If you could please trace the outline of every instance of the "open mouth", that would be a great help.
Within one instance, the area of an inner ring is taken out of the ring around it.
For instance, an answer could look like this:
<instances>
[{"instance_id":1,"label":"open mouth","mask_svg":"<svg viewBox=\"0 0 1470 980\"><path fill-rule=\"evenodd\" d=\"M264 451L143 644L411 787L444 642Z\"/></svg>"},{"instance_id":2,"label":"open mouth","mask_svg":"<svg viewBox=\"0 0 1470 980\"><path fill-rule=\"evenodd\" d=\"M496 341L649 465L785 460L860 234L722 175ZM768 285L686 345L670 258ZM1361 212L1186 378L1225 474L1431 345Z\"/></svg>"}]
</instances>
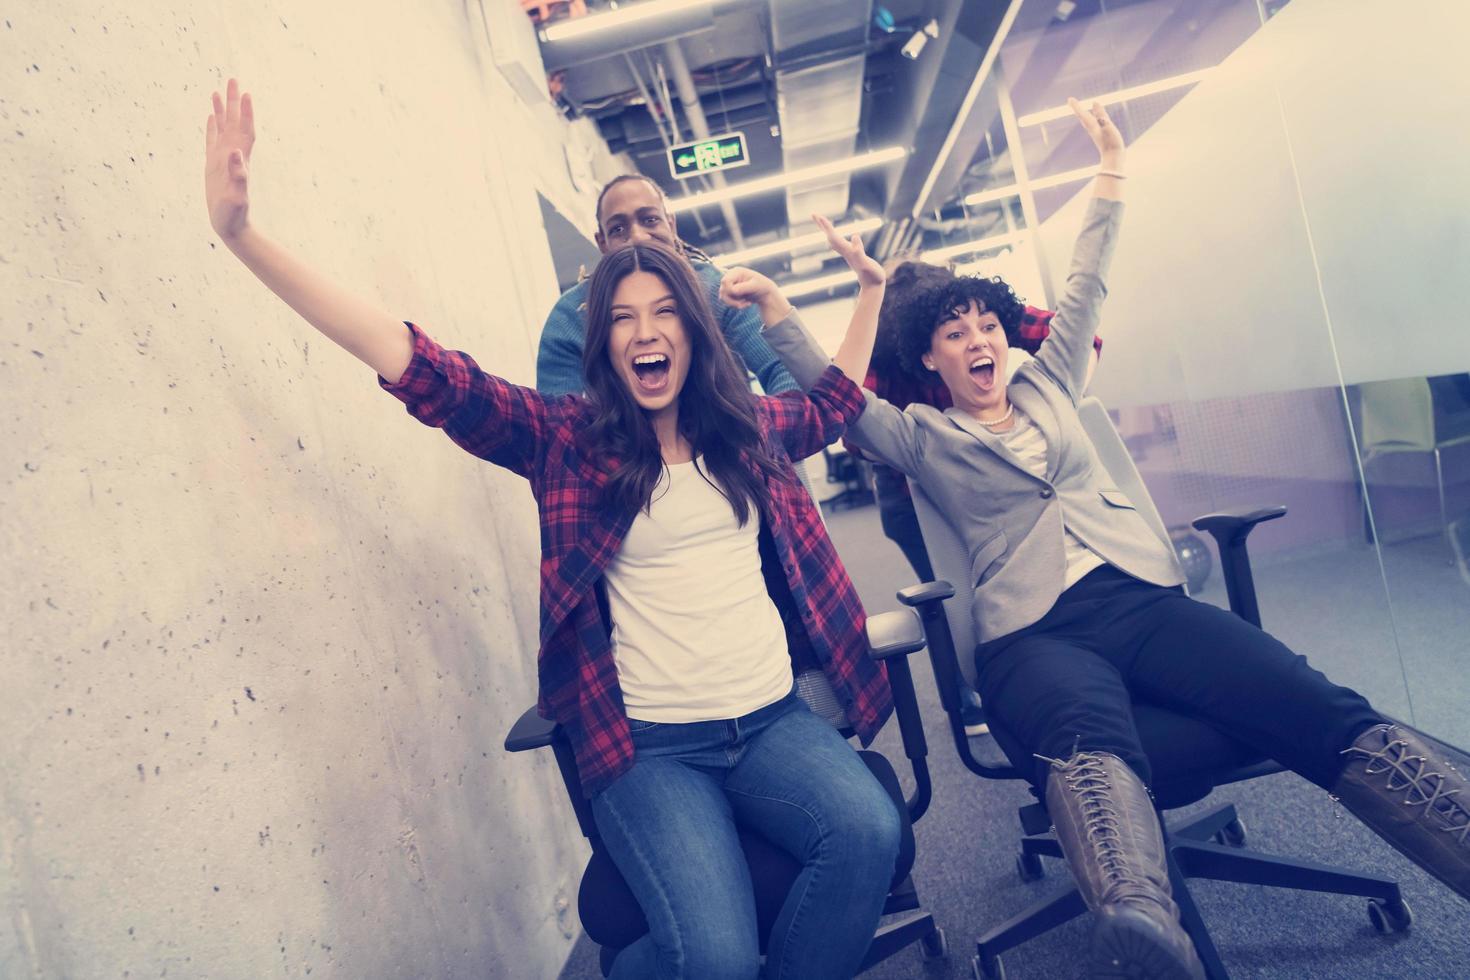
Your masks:
<instances>
[{"instance_id":1,"label":"open mouth","mask_svg":"<svg viewBox=\"0 0 1470 980\"><path fill-rule=\"evenodd\" d=\"M638 355L633 361L633 369L639 388L645 393L655 393L662 390L668 383L671 364L668 355L650 353Z\"/></svg>"},{"instance_id":2,"label":"open mouth","mask_svg":"<svg viewBox=\"0 0 1470 980\"><path fill-rule=\"evenodd\" d=\"M983 389L988 389L993 386L995 379L995 364L993 359L987 356L978 358L971 362L969 369L971 375Z\"/></svg>"}]
</instances>

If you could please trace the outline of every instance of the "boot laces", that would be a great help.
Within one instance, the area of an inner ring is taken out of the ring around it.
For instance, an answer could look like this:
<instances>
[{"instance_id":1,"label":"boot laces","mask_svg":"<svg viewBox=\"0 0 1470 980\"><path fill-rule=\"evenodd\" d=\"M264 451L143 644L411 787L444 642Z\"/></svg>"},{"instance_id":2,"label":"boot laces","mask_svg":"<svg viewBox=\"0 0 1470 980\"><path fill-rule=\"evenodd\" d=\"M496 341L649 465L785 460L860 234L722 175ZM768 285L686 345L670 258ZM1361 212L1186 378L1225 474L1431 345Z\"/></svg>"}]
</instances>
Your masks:
<instances>
[{"instance_id":1,"label":"boot laces","mask_svg":"<svg viewBox=\"0 0 1470 980\"><path fill-rule=\"evenodd\" d=\"M1124 843L1119 813L1112 798L1112 781L1096 755L1081 752L1069 763L1049 759L1064 779L1068 788L1081 804L1085 837L1093 850L1099 867L1108 879L1101 899L1107 903L1127 897L1153 898L1153 891L1130 864Z\"/></svg>"},{"instance_id":2,"label":"boot laces","mask_svg":"<svg viewBox=\"0 0 1470 980\"><path fill-rule=\"evenodd\" d=\"M1365 759L1364 775L1387 774L1386 786L1390 792L1405 792L1404 806L1422 806L1441 817L1446 825L1440 829L1455 836L1462 845L1470 840L1470 813L1462 801L1456 799L1461 789L1451 789L1444 774L1430 770L1431 762L1427 757L1412 752L1407 739L1388 737L1383 749L1371 750L1354 745L1342 751L1343 756L1351 754Z\"/></svg>"}]
</instances>

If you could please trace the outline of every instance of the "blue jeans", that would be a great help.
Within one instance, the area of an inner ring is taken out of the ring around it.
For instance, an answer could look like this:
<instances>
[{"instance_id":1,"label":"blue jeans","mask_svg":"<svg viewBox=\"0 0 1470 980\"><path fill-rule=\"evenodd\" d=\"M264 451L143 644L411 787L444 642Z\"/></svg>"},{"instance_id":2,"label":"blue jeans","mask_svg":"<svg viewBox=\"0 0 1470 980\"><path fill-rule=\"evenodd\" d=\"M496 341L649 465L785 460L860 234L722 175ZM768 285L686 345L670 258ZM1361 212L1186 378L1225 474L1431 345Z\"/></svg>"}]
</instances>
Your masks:
<instances>
[{"instance_id":1,"label":"blue jeans","mask_svg":"<svg viewBox=\"0 0 1470 980\"><path fill-rule=\"evenodd\" d=\"M737 821L793 855L803 866L768 937L765 976L769 980L848 980L855 973L870 944L895 868L901 829L895 803L833 726L816 717L795 694L737 719L678 724L631 722L636 753L634 767L591 800L602 841L644 911L651 931L617 955L611 978L751 979L761 974L753 885L736 833Z\"/></svg>"}]
</instances>

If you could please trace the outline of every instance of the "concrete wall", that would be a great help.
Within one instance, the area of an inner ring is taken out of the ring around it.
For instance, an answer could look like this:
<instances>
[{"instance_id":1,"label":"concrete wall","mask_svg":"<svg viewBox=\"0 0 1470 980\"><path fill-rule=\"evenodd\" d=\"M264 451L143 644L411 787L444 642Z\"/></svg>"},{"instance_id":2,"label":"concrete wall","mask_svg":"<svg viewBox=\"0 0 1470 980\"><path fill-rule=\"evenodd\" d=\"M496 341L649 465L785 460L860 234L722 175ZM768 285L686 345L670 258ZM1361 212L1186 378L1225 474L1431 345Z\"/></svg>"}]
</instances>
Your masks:
<instances>
[{"instance_id":1,"label":"concrete wall","mask_svg":"<svg viewBox=\"0 0 1470 980\"><path fill-rule=\"evenodd\" d=\"M11 4L0 27L0 567L0 977L136 976L551 977L576 930L574 887L584 854L550 758L504 755L500 739L535 693L537 525L527 487L413 422L358 363L313 334L212 240L201 198L202 132L211 90L236 73L255 94L260 132L252 174L258 224L323 267L514 380L531 382L536 335L556 288L534 190L590 216L589 167L607 169L584 128L574 132L547 107L523 104L489 60L485 23L477 4L124 3Z\"/></svg>"}]
</instances>

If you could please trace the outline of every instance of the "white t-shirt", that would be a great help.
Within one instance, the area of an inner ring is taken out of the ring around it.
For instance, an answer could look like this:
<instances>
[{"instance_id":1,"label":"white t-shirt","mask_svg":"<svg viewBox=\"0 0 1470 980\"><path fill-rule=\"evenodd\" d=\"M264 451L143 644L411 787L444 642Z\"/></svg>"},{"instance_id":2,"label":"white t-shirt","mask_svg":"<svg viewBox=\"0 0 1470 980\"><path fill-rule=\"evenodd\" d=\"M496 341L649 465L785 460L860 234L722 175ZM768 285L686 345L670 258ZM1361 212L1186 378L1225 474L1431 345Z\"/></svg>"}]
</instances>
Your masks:
<instances>
[{"instance_id":1,"label":"white t-shirt","mask_svg":"<svg viewBox=\"0 0 1470 980\"><path fill-rule=\"evenodd\" d=\"M613 651L628 717L649 722L681 723L738 717L780 700L792 689L793 676L784 626L762 575L759 547L759 514L753 507L744 527L738 526L730 505L699 466L693 463L667 464L646 513L640 510L605 574L612 625Z\"/></svg>"},{"instance_id":2,"label":"white t-shirt","mask_svg":"<svg viewBox=\"0 0 1470 980\"><path fill-rule=\"evenodd\" d=\"M1035 475L1041 478L1045 477L1047 443L1041 430L1020 409L1015 409L1013 428L1000 434L1008 449ZM1063 586L1064 590L1074 584L1089 572L1105 564L1104 560L1089 548L1066 526L1064 516L1066 572Z\"/></svg>"}]
</instances>

